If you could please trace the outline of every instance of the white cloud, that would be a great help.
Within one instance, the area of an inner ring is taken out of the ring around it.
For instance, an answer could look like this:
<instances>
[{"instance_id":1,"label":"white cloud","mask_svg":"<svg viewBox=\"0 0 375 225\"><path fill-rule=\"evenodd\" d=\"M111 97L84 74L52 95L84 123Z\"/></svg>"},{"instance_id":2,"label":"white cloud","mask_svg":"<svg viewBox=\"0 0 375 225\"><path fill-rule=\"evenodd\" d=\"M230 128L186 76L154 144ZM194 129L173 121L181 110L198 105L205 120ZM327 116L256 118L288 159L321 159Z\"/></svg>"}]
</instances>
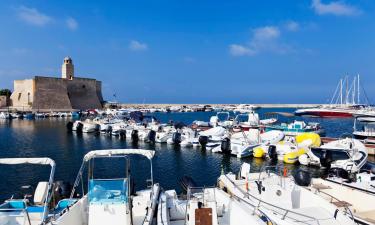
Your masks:
<instances>
[{"instance_id":1,"label":"white cloud","mask_svg":"<svg viewBox=\"0 0 375 225\"><path fill-rule=\"evenodd\" d=\"M278 26L265 26L254 29L253 28L253 32L252 36L247 44L233 44L229 45L229 51L231 55L236 56L253 56L258 54L262 52L272 52L280 54L284 54L293 51L292 47L282 43L280 43L279 39L281 35L281 32Z\"/></svg>"},{"instance_id":2,"label":"white cloud","mask_svg":"<svg viewBox=\"0 0 375 225\"><path fill-rule=\"evenodd\" d=\"M357 8L353 6L346 4L342 1L335 1L328 3L322 3L321 0L312 0L312 7L317 14L321 15L330 14L338 16L352 16L361 14L361 11Z\"/></svg>"},{"instance_id":3,"label":"white cloud","mask_svg":"<svg viewBox=\"0 0 375 225\"><path fill-rule=\"evenodd\" d=\"M129 49L133 51L144 51L148 49L148 47L146 43L142 43L138 41L134 40L132 40L129 45Z\"/></svg>"},{"instance_id":4,"label":"white cloud","mask_svg":"<svg viewBox=\"0 0 375 225\"><path fill-rule=\"evenodd\" d=\"M246 55L250 56L256 54L256 51L253 50L246 46L237 44L231 44L229 47L230 54L234 56L246 56Z\"/></svg>"},{"instance_id":5,"label":"white cloud","mask_svg":"<svg viewBox=\"0 0 375 225\"><path fill-rule=\"evenodd\" d=\"M289 21L285 23L285 28L286 30L294 32L299 30L300 26L301 25L297 22L293 21Z\"/></svg>"},{"instance_id":6,"label":"white cloud","mask_svg":"<svg viewBox=\"0 0 375 225\"><path fill-rule=\"evenodd\" d=\"M21 7L17 8L17 16L23 21L29 24L37 26L44 26L49 23L53 20L52 18L38 11L38 10L34 8L30 8L23 6L19 6Z\"/></svg>"},{"instance_id":7,"label":"white cloud","mask_svg":"<svg viewBox=\"0 0 375 225\"><path fill-rule=\"evenodd\" d=\"M78 23L74 18L70 17L68 18L67 18L65 22L66 22L66 26L69 27L67 28L73 31L78 29L78 25L79 27Z\"/></svg>"},{"instance_id":8,"label":"white cloud","mask_svg":"<svg viewBox=\"0 0 375 225\"><path fill-rule=\"evenodd\" d=\"M275 39L279 37L280 36L280 32L278 28L274 26L264 26L266 27L262 27L254 29L254 35L253 39L256 40L261 40L259 41Z\"/></svg>"}]
</instances>

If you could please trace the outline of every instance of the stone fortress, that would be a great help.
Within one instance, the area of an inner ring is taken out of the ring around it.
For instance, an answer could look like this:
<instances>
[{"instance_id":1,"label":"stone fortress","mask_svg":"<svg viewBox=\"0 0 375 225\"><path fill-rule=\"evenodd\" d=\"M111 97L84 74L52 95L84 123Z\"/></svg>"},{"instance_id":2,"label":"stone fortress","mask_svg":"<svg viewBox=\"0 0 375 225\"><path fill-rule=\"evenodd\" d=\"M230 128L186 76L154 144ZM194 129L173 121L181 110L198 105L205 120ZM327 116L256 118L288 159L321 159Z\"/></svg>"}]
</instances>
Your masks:
<instances>
[{"instance_id":1,"label":"stone fortress","mask_svg":"<svg viewBox=\"0 0 375 225\"><path fill-rule=\"evenodd\" d=\"M75 77L73 61L70 57L65 57L62 67L62 78L37 76L31 79L19 80L14 80L14 90L10 98L12 107L18 109L39 111L45 110L64 111L77 110L98 109L102 108L103 103L103 99L101 91L101 81L97 81L96 79Z\"/></svg>"}]
</instances>

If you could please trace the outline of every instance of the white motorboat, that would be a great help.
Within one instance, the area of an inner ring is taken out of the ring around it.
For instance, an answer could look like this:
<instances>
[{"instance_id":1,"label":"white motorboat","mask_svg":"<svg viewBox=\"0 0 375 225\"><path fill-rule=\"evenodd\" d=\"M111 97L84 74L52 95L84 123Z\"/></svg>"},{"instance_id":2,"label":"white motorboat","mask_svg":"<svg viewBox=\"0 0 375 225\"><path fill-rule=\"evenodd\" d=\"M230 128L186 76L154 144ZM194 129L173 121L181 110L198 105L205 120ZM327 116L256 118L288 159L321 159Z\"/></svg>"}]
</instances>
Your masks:
<instances>
[{"instance_id":1,"label":"white motorboat","mask_svg":"<svg viewBox=\"0 0 375 225\"><path fill-rule=\"evenodd\" d=\"M345 207L339 207L327 201L323 198L309 191L306 187L310 185L311 177L307 172L300 170L295 174L294 178L286 176L281 176L268 170L257 173L250 173L250 164L244 164L241 168L241 172L237 180L235 175L231 173L220 176L218 181L220 186L233 195L238 197L251 204L257 206L257 209L263 212L272 222L272 224L288 225L297 224L320 224L318 225L349 224L353 225L357 223L353 219L350 209ZM288 174L284 169L284 175Z\"/></svg>"},{"instance_id":2,"label":"white motorboat","mask_svg":"<svg viewBox=\"0 0 375 225\"><path fill-rule=\"evenodd\" d=\"M328 201L340 206L346 206L350 208L356 220L361 224L375 224L375 203L375 170L370 171L363 171L346 177L342 177L342 174L330 174L326 179L318 178L312 179L312 184L309 189Z\"/></svg>"},{"instance_id":3,"label":"white motorboat","mask_svg":"<svg viewBox=\"0 0 375 225\"><path fill-rule=\"evenodd\" d=\"M257 129L250 129L249 131L245 131L232 134L230 137L223 139L220 145L213 148L211 152L216 152L229 153L236 156L238 158L242 158L252 156L255 148L262 146L266 146L277 143L282 140L284 136L283 132L279 131L271 131L260 134L260 131Z\"/></svg>"},{"instance_id":4,"label":"white motorboat","mask_svg":"<svg viewBox=\"0 0 375 225\"><path fill-rule=\"evenodd\" d=\"M282 123L279 125L266 126L266 130L278 130L283 131L286 135L291 136L295 136L304 133L315 133L321 135L319 136L324 136L325 134L325 130L321 127L319 123L312 122L306 123L304 121L294 120L293 122L289 123Z\"/></svg>"},{"instance_id":5,"label":"white motorboat","mask_svg":"<svg viewBox=\"0 0 375 225\"><path fill-rule=\"evenodd\" d=\"M50 211L49 206L51 200L54 177L55 169L56 166L54 161L49 158L0 158L0 164L15 165L23 164L42 165L47 165L51 166L50 175L48 181L43 181L39 182L35 190L34 195L25 194L25 196L21 199L13 198L13 196L0 205L0 224L9 225L38 225L43 224L47 221L48 217ZM2 182L6 182L6 177L12 177L7 175ZM30 188L28 185L22 187L26 188Z\"/></svg>"},{"instance_id":6,"label":"white motorboat","mask_svg":"<svg viewBox=\"0 0 375 225\"><path fill-rule=\"evenodd\" d=\"M5 112L0 112L0 119L10 119L11 117L11 115L9 113Z\"/></svg>"},{"instance_id":7,"label":"white motorboat","mask_svg":"<svg viewBox=\"0 0 375 225\"><path fill-rule=\"evenodd\" d=\"M175 190L170 190L160 193L157 217L157 225L179 225L183 224L188 225L198 225L202 224L217 225L243 225L245 220L247 224L267 224L267 218L261 219L259 213L252 213L255 207L249 205L240 199L231 197L229 194L218 188L205 188L189 187L187 197L184 199L178 198L177 194Z\"/></svg>"},{"instance_id":8,"label":"white motorboat","mask_svg":"<svg viewBox=\"0 0 375 225\"><path fill-rule=\"evenodd\" d=\"M174 145L178 145L182 146L187 147L193 146L193 142L196 140L195 135L196 135L195 131L190 128L183 127L185 128L178 129L174 132L170 138L168 138L167 143L167 144Z\"/></svg>"},{"instance_id":9,"label":"white motorboat","mask_svg":"<svg viewBox=\"0 0 375 225\"><path fill-rule=\"evenodd\" d=\"M86 120L82 122L83 126L82 131L84 133L91 133L99 131L100 125L95 122L91 120L87 119Z\"/></svg>"},{"instance_id":10,"label":"white motorboat","mask_svg":"<svg viewBox=\"0 0 375 225\"><path fill-rule=\"evenodd\" d=\"M357 139L365 140L368 139L375 138L375 117L359 117L354 120L354 129L353 136Z\"/></svg>"},{"instance_id":11,"label":"white motorboat","mask_svg":"<svg viewBox=\"0 0 375 225\"><path fill-rule=\"evenodd\" d=\"M360 171L360 170L365 164L367 162L368 152L365 146L360 140L348 138L345 138L330 142L321 146L318 148L312 148L311 151L315 156L319 158L320 164L323 167L334 169L342 169L350 173L355 173ZM299 161L306 165L310 165L310 160L308 156L305 162Z\"/></svg>"},{"instance_id":12,"label":"white motorboat","mask_svg":"<svg viewBox=\"0 0 375 225\"><path fill-rule=\"evenodd\" d=\"M152 165L152 159L155 153L155 151L138 149L113 149L109 150L103 150L91 151L84 156L83 162L76 179L70 199L71 201L78 186L83 184L83 174L87 166L88 174L88 193L82 193L83 197L75 201L69 208L69 209L51 217L50 225L101 225L105 224L118 225L149 225L153 224L154 217L160 188L158 184L153 184ZM135 155L144 156L150 161L151 171L151 177L148 189L135 192L132 186L132 176L130 173L130 155ZM93 160L100 158L120 158L125 158L126 172L125 177L112 179L101 179L93 177L94 165ZM82 186L82 191L86 190Z\"/></svg>"}]
</instances>

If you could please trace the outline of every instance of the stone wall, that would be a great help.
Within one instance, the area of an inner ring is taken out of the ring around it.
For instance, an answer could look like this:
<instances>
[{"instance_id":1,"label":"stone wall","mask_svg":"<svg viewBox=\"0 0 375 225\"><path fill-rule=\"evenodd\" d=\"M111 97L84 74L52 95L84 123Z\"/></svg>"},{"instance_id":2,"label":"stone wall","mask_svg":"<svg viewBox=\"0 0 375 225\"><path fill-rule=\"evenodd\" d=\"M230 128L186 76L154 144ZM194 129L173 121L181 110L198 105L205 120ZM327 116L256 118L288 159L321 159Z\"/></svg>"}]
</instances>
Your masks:
<instances>
[{"instance_id":1,"label":"stone wall","mask_svg":"<svg viewBox=\"0 0 375 225\"><path fill-rule=\"evenodd\" d=\"M34 78L35 82L35 90L34 101L31 108L38 110L39 109L64 109L68 110L73 109L67 93L67 89L66 80L58 78L46 77L41 77L37 76Z\"/></svg>"},{"instance_id":2,"label":"stone wall","mask_svg":"<svg viewBox=\"0 0 375 225\"><path fill-rule=\"evenodd\" d=\"M101 99L101 93L99 98L97 88L98 85L96 79L78 78L77 77L72 80L66 80L67 84L68 93L71 103L73 109L87 109L102 108Z\"/></svg>"},{"instance_id":3,"label":"stone wall","mask_svg":"<svg viewBox=\"0 0 375 225\"><path fill-rule=\"evenodd\" d=\"M14 83L14 90L10 98L11 104L12 105L19 108L24 107L30 107L34 99L35 84L33 79L27 79L25 80L15 80Z\"/></svg>"},{"instance_id":4,"label":"stone wall","mask_svg":"<svg viewBox=\"0 0 375 225\"><path fill-rule=\"evenodd\" d=\"M5 107L9 106L8 105L7 101L7 99L8 101L7 96L0 96L0 108Z\"/></svg>"},{"instance_id":5,"label":"stone wall","mask_svg":"<svg viewBox=\"0 0 375 225\"><path fill-rule=\"evenodd\" d=\"M103 100L101 92L101 82L94 79L82 78L73 78L73 80L49 77L36 76L34 79L26 80L18 80L14 81L14 91L11 97L12 106L16 108L28 108L32 107L33 110L52 110L56 109L63 110L79 109L83 110L97 108L102 108L102 102Z\"/></svg>"}]
</instances>

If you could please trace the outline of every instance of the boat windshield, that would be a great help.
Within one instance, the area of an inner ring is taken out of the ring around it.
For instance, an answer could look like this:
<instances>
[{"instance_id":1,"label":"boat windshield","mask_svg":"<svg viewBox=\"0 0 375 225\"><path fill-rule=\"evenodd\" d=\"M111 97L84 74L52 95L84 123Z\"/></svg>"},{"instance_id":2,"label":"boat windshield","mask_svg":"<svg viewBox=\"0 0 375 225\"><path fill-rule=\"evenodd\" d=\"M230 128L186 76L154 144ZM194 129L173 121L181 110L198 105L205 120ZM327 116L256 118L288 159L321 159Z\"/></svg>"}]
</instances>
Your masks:
<instances>
[{"instance_id":1,"label":"boat windshield","mask_svg":"<svg viewBox=\"0 0 375 225\"><path fill-rule=\"evenodd\" d=\"M90 204L94 204L111 203L113 204L118 203L126 203L128 200L128 196L127 179L91 179L89 182L89 193L88 195Z\"/></svg>"}]
</instances>

